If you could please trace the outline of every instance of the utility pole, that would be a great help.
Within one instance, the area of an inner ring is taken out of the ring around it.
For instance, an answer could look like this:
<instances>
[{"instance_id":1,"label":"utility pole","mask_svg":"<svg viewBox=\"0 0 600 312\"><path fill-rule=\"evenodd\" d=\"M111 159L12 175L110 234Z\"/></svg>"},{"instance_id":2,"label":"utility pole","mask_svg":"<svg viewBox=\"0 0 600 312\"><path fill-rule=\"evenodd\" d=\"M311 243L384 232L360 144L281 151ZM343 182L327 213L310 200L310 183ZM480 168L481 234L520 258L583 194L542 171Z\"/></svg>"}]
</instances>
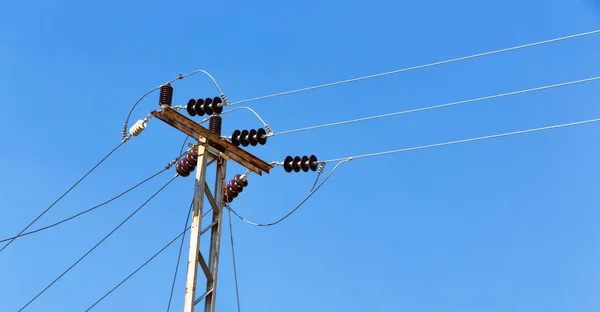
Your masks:
<instances>
[{"instance_id":1,"label":"utility pole","mask_svg":"<svg viewBox=\"0 0 600 312\"><path fill-rule=\"evenodd\" d=\"M221 123L221 117L217 115L211 116L209 130L203 127L169 107L168 105L161 105L161 110L153 111L152 115L184 133L198 140L197 153L192 151L176 165L179 175L186 176L194 169L190 161L196 159L196 174L190 243L186 284L186 290L184 300L184 312L194 312L197 304L205 300L204 312L214 312L215 307L221 233L223 214L226 166L228 160L234 161L261 176L263 172L268 173L272 166L251 154L220 137ZM212 208L212 222L206 228L201 229L202 224L203 206L205 196ZM200 251L200 239L203 234L210 231L210 243L208 259L208 264ZM206 167L214 162L216 163L215 186L212 192L206 182ZM196 298L198 265L206 277L206 287L200 296Z\"/></svg>"}]
</instances>

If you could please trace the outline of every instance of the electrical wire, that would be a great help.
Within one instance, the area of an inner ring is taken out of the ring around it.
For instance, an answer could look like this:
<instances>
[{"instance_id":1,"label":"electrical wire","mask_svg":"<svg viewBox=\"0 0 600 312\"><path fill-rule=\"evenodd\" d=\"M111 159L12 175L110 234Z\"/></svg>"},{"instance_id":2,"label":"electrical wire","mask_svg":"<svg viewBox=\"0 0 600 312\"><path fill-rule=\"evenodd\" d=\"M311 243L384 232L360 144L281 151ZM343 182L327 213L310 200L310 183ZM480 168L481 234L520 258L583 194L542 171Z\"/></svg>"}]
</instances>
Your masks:
<instances>
[{"instance_id":1,"label":"electrical wire","mask_svg":"<svg viewBox=\"0 0 600 312\"><path fill-rule=\"evenodd\" d=\"M200 69L198 70L196 70L182 76L183 77L178 79L182 79L188 76L195 75L193 74L199 73L203 73L210 78L220 94L224 94L222 90L215 79L214 79L212 75L210 75L207 71Z\"/></svg>"},{"instance_id":2,"label":"electrical wire","mask_svg":"<svg viewBox=\"0 0 600 312\"><path fill-rule=\"evenodd\" d=\"M185 238L186 237L182 236L178 255L174 273L173 280L168 303L167 312L171 311L170 310L173 295L175 287L177 276L178 271L184 244ZM186 219L186 220L184 228L185 230L186 228L187 230L192 210L193 212L193 205L194 201L192 200Z\"/></svg>"},{"instance_id":3,"label":"electrical wire","mask_svg":"<svg viewBox=\"0 0 600 312\"><path fill-rule=\"evenodd\" d=\"M86 173L74 184L55 201L40 214L24 228L13 238L0 249L0 253L10 245L15 239L21 235L28 229L60 201L72 190L90 174L98 167L127 141L123 141L114 148L102 159L95 165Z\"/></svg>"},{"instance_id":4,"label":"electrical wire","mask_svg":"<svg viewBox=\"0 0 600 312\"><path fill-rule=\"evenodd\" d=\"M236 293L237 305L238 312L241 312L239 293L239 292L236 263L234 244L233 236L232 223L231 215L231 211L229 208L229 219L228 217L229 222L230 238L231 242L232 256L234 275Z\"/></svg>"},{"instance_id":5,"label":"electrical wire","mask_svg":"<svg viewBox=\"0 0 600 312\"><path fill-rule=\"evenodd\" d=\"M20 307L19 312L22 311L33 302L47 290L65 275L85 258L94 250L100 245L136 214L149 202L157 195L176 179L178 176L176 175L165 184L156 192L140 206L128 216L125 219L89 250L67 269L62 273L40 292L28 302L21 308Z\"/></svg>"},{"instance_id":6,"label":"electrical wire","mask_svg":"<svg viewBox=\"0 0 600 312\"><path fill-rule=\"evenodd\" d=\"M329 173L317 187L309 193L309 195L303 200L293 209L281 218L274 222L268 223L257 223L250 221L246 219L240 215L227 204L227 208L232 212L239 218L244 222L248 224L253 226L266 227L275 225L279 223L287 218L300 208L303 204L317 192L331 176L342 163L352 160L347 158L345 159L340 159L339 161Z\"/></svg>"},{"instance_id":7,"label":"electrical wire","mask_svg":"<svg viewBox=\"0 0 600 312\"><path fill-rule=\"evenodd\" d=\"M246 106L241 106L239 107L234 108L224 111L221 115L226 114L240 109L244 109L248 110L254 114L266 128L267 124L261 117L260 117L258 113L251 108Z\"/></svg>"},{"instance_id":8,"label":"electrical wire","mask_svg":"<svg viewBox=\"0 0 600 312\"><path fill-rule=\"evenodd\" d=\"M180 155L182 154L184 149L187 142L190 137L186 135L186 137L180 149L179 153Z\"/></svg>"},{"instance_id":9,"label":"electrical wire","mask_svg":"<svg viewBox=\"0 0 600 312\"><path fill-rule=\"evenodd\" d=\"M330 127L348 124L365 121L401 115L454 106L488 100L534 92L573 85L600 80L600 76L572 81L550 85L510 92L493 95L465 100L426 107L401 111L378 115L331 123L283 131L275 133L271 136L283 135L317 129Z\"/></svg>"},{"instance_id":10,"label":"electrical wire","mask_svg":"<svg viewBox=\"0 0 600 312\"><path fill-rule=\"evenodd\" d=\"M569 123L555 125L518 131L485 136L467 139L434 144L408 148L387 151L354 156L350 157L327 160L320 162L324 163L340 161L348 161L363 158L379 156L389 154L405 152L424 149L471 142L490 139L498 138L529 133L548 130L567 127L592 123L600 122L600 118L593 119Z\"/></svg>"},{"instance_id":11,"label":"electrical wire","mask_svg":"<svg viewBox=\"0 0 600 312\"><path fill-rule=\"evenodd\" d=\"M313 90L338 85L359 81L391 75L416 70L431 67L452 63L506 52L557 42L600 33L600 30L596 30L587 32L541 41L492 51L441 61L426 64L412 67L375 74L329 83L278 93L232 102L231 105L235 105L250 102L262 100L281 96Z\"/></svg>"},{"instance_id":12,"label":"electrical wire","mask_svg":"<svg viewBox=\"0 0 600 312\"><path fill-rule=\"evenodd\" d=\"M0 243L7 241L12 240L32 234L52 228L61 224L67 222L80 216L90 212L108 204L113 201L121 197L140 186L156 177L162 173L168 170L168 168L164 168L156 173L133 186L121 193L114 197L95 206L62 220L44 227L31 231L23 233L19 235L4 239L0 240Z\"/></svg>"},{"instance_id":13,"label":"electrical wire","mask_svg":"<svg viewBox=\"0 0 600 312\"><path fill-rule=\"evenodd\" d=\"M327 176L323 180L301 203L288 213L276 221L271 223L256 223L248 220L243 217L234 210L227 203L226 207L240 219L247 224L254 226L271 226L279 223L291 215L307 201L329 178L342 163L357 159L384 155L388 154L404 152L430 148L444 146L490 139L516 135L548 130L586 124L600 122L600 118L555 125L518 131L492 135L448 142L401 149L387 151L334 159L322 161L319 163L324 163L337 162L337 163Z\"/></svg>"},{"instance_id":14,"label":"electrical wire","mask_svg":"<svg viewBox=\"0 0 600 312\"><path fill-rule=\"evenodd\" d=\"M173 239L166 245L145 262L114 287L108 292L104 295L85 311L86 312L90 310L109 295L142 269L144 267L152 261L161 253L165 250L171 245L179 238L183 235L190 230L191 226L188 226L186 229ZM203 217L211 211L213 209L209 209L203 215Z\"/></svg>"},{"instance_id":15,"label":"electrical wire","mask_svg":"<svg viewBox=\"0 0 600 312\"><path fill-rule=\"evenodd\" d=\"M240 109L246 109L252 112L261 122L265 128L270 129L268 125L254 110L249 107L243 106L239 107L224 111L219 115L222 115L227 114ZM207 117L200 121L200 124L204 123L210 120L211 117Z\"/></svg>"},{"instance_id":16,"label":"electrical wire","mask_svg":"<svg viewBox=\"0 0 600 312\"><path fill-rule=\"evenodd\" d=\"M99 303L103 300L115 290L123 284L130 278L138 272L153 260L160 254L176 241L186 233L191 227L188 226L186 229L174 238L156 253L139 267L125 278L93 304L85 310L85 312L89 311Z\"/></svg>"}]
</instances>

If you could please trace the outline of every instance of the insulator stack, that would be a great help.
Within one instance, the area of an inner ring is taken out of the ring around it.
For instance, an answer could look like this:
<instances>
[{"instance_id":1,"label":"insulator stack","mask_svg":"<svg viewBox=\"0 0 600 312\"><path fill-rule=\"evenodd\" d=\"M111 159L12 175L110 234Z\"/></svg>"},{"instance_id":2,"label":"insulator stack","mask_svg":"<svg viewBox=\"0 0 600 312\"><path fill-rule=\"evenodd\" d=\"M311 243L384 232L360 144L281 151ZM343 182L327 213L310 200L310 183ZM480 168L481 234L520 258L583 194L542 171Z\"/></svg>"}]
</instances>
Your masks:
<instances>
[{"instance_id":1,"label":"insulator stack","mask_svg":"<svg viewBox=\"0 0 600 312\"><path fill-rule=\"evenodd\" d=\"M248 186L248 182L246 176L238 174L234 176L234 178L229 182L224 190L223 199L226 203L230 203L242 192L244 187Z\"/></svg>"},{"instance_id":2,"label":"insulator stack","mask_svg":"<svg viewBox=\"0 0 600 312\"><path fill-rule=\"evenodd\" d=\"M159 104L162 107L170 107L172 103L173 93L173 88L170 84L166 84L160 87Z\"/></svg>"},{"instance_id":3,"label":"insulator stack","mask_svg":"<svg viewBox=\"0 0 600 312\"><path fill-rule=\"evenodd\" d=\"M206 114L209 115L213 115L213 114L217 115L222 113L224 104L220 97L213 97L215 98L197 99L198 100L192 99L189 100L186 106L187 113L191 116L202 116Z\"/></svg>"},{"instance_id":4,"label":"insulator stack","mask_svg":"<svg viewBox=\"0 0 600 312\"><path fill-rule=\"evenodd\" d=\"M297 157L287 156L283 163L284 170L289 173L293 171L298 172L302 171L307 172L310 170L313 171L317 171L318 167L319 167L319 163L315 155L309 156L302 156L304 157L296 156Z\"/></svg>"},{"instance_id":5,"label":"insulator stack","mask_svg":"<svg viewBox=\"0 0 600 312\"><path fill-rule=\"evenodd\" d=\"M222 123L222 119L221 117L217 115L214 115L210 117L209 124L209 130L214 133L220 136L221 134Z\"/></svg>"},{"instance_id":6,"label":"insulator stack","mask_svg":"<svg viewBox=\"0 0 600 312\"><path fill-rule=\"evenodd\" d=\"M266 129L261 128L257 130L251 129L253 130L235 130L231 137L231 141L234 145L239 146L241 145L245 147L249 145L255 146L258 144L262 145L266 144L268 136Z\"/></svg>"},{"instance_id":7,"label":"insulator stack","mask_svg":"<svg viewBox=\"0 0 600 312\"><path fill-rule=\"evenodd\" d=\"M177 165L176 166L176 171L180 176L185 177L189 176L192 171L194 171L195 168L197 164L198 156L197 152L194 147L193 149L187 152L185 157L178 161Z\"/></svg>"}]
</instances>

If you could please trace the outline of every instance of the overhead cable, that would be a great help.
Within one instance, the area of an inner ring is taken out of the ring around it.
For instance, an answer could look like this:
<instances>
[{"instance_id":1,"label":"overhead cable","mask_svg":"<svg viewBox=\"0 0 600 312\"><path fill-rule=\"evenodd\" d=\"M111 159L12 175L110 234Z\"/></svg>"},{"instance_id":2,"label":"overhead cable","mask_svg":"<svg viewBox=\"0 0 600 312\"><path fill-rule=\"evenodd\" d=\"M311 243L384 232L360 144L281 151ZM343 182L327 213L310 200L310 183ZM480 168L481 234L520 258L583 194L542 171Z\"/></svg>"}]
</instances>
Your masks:
<instances>
[{"instance_id":1,"label":"overhead cable","mask_svg":"<svg viewBox=\"0 0 600 312\"><path fill-rule=\"evenodd\" d=\"M163 169L133 186L121 193L116 196L97 205L88 209L78 213L72 216L57 222L32 231L26 232L19 235L4 239L0 240L0 243L22 237L39 232L45 230L49 229L56 226L69 221L99 208L106 205L115 200L121 197L140 186L156 177L162 173L168 170L168 168L163 168Z\"/></svg>"},{"instance_id":2,"label":"overhead cable","mask_svg":"<svg viewBox=\"0 0 600 312\"><path fill-rule=\"evenodd\" d=\"M107 159L117 150L122 146L123 146L125 142L122 142L114 148L103 158L96 164L86 173L74 184L56 200L24 228L1 248L0 249L0 253L6 248L18 237L22 234L60 201L80 183L99 166Z\"/></svg>"},{"instance_id":3,"label":"overhead cable","mask_svg":"<svg viewBox=\"0 0 600 312\"><path fill-rule=\"evenodd\" d=\"M338 85L359 81L390 75L436 66L487 56L536 46L577 38L600 33L600 30L595 30L593 31L585 32L572 35L521 45L492 51L442 61L396 70L370 75L350 79L334 82L299 89L263 96L232 102L231 105L235 105L250 102L262 100L281 96L313 90Z\"/></svg>"},{"instance_id":4,"label":"overhead cable","mask_svg":"<svg viewBox=\"0 0 600 312\"><path fill-rule=\"evenodd\" d=\"M259 115L256 111L249 107L245 106L242 106L234 108L224 111L221 115L229 113L240 109L244 109L248 110L254 114L260 121L263 125L263 126L268 127L268 125Z\"/></svg>"},{"instance_id":5,"label":"overhead cable","mask_svg":"<svg viewBox=\"0 0 600 312\"><path fill-rule=\"evenodd\" d=\"M165 184L156 192L149 198L140 206L128 216L118 225L105 236L89 250L67 269L62 273L41 291L21 308L20 307L19 312L24 310L28 306L65 275L78 264L107 239L136 214L149 202L179 176L176 175Z\"/></svg>"},{"instance_id":6,"label":"overhead cable","mask_svg":"<svg viewBox=\"0 0 600 312\"><path fill-rule=\"evenodd\" d=\"M187 232L191 228L189 225L186 229L156 253L139 267L135 270L119 283L108 292L104 295L85 311L89 311L101 301L103 300L110 294L118 288L134 275L140 271L144 267L157 257L161 253L165 250L179 238ZM202 217L206 216L212 209L211 207L204 213Z\"/></svg>"},{"instance_id":7,"label":"overhead cable","mask_svg":"<svg viewBox=\"0 0 600 312\"><path fill-rule=\"evenodd\" d=\"M465 100L454 102L431 106L401 111L378 115L331 123L277 132L271 136L276 136L311 130L336 126L371 120L419 112L460 105L465 104L511 96L562 87L600 80L600 76L572 81L550 85L499 94Z\"/></svg>"},{"instance_id":8,"label":"overhead cable","mask_svg":"<svg viewBox=\"0 0 600 312\"><path fill-rule=\"evenodd\" d=\"M84 311L86 312L89 311L109 295L123 284L130 278L137 273L171 245L186 233L191 227L188 226L186 229L174 238L167 244L151 257L139 267L130 274L104 295L88 308Z\"/></svg>"},{"instance_id":9,"label":"overhead cable","mask_svg":"<svg viewBox=\"0 0 600 312\"><path fill-rule=\"evenodd\" d=\"M331 176L337 169L341 164L345 162L350 161L350 159L341 159L334 167L318 186L311 191L308 196L303 199L297 206L281 218L274 222L268 223L258 223L250 221L240 215L227 204L227 208L231 210L239 219L248 224L253 226L266 227L276 225L290 216L295 212L310 198L316 193Z\"/></svg>"},{"instance_id":10,"label":"overhead cable","mask_svg":"<svg viewBox=\"0 0 600 312\"><path fill-rule=\"evenodd\" d=\"M349 161L362 158L372 157L396 153L406 152L411 151L431 148L458 144L491 139L492 139L535 132L581 125L591 123L600 122L600 118L592 119L569 123L555 125L531 129L512 132L498 134L454 141L414 147L380 152L347 157L322 161L322 163L345 161Z\"/></svg>"}]
</instances>

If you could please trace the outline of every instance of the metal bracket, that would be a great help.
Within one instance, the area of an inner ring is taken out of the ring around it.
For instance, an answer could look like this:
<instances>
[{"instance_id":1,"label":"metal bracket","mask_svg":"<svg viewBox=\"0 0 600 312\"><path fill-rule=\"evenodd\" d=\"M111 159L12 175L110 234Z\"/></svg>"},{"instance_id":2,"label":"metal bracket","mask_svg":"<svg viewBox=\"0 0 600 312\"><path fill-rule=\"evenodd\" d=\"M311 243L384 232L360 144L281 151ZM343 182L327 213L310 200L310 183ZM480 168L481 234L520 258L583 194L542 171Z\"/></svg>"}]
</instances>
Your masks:
<instances>
[{"instance_id":1,"label":"metal bracket","mask_svg":"<svg viewBox=\"0 0 600 312\"><path fill-rule=\"evenodd\" d=\"M220 213L220 209L218 209L218 207L214 198L207 183L205 181L205 186L204 188L205 194L209 202L210 203L214 213Z\"/></svg>"},{"instance_id":2,"label":"metal bracket","mask_svg":"<svg viewBox=\"0 0 600 312\"><path fill-rule=\"evenodd\" d=\"M212 288L209 290L200 297L194 301L194 305L196 305L203 300L210 294L211 294L213 290Z\"/></svg>"},{"instance_id":3,"label":"metal bracket","mask_svg":"<svg viewBox=\"0 0 600 312\"><path fill-rule=\"evenodd\" d=\"M201 267L207 279L211 284L214 280L211 274L207 264L204 259L201 253L202 252L198 252L198 259Z\"/></svg>"}]
</instances>

